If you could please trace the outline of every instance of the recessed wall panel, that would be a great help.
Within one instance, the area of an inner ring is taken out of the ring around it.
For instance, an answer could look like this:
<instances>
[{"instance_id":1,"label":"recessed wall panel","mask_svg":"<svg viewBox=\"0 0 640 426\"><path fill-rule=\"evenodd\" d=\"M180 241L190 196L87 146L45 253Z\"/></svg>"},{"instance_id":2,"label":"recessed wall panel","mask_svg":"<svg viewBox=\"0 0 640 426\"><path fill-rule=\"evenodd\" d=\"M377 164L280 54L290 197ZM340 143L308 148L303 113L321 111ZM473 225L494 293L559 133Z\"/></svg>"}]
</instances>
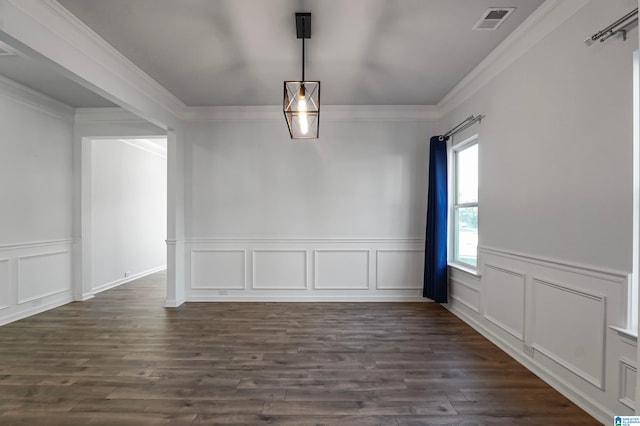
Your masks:
<instances>
[{"instance_id":1,"label":"recessed wall panel","mask_svg":"<svg viewBox=\"0 0 640 426\"><path fill-rule=\"evenodd\" d=\"M533 306L534 322L533 344L534 348L587 381L600 388L603 386L604 361L605 305L605 297L574 289L564 285L538 278L533 278L534 292L534 302Z\"/></svg>"},{"instance_id":2,"label":"recessed wall panel","mask_svg":"<svg viewBox=\"0 0 640 426\"><path fill-rule=\"evenodd\" d=\"M6 308L12 304L10 298L10 287L9 264L9 259L0 259L0 309Z\"/></svg>"},{"instance_id":3,"label":"recessed wall panel","mask_svg":"<svg viewBox=\"0 0 640 426\"><path fill-rule=\"evenodd\" d=\"M245 285L245 250L193 250L191 253L191 289L244 289Z\"/></svg>"},{"instance_id":4,"label":"recessed wall panel","mask_svg":"<svg viewBox=\"0 0 640 426\"><path fill-rule=\"evenodd\" d=\"M70 255L68 251L60 252L48 253L18 258L18 303L23 303L48 296L71 290L71 270Z\"/></svg>"},{"instance_id":5,"label":"recessed wall panel","mask_svg":"<svg viewBox=\"0 0 640 426\"><path fill-rule=\"evenodd\" d=\"M369 250L315 250L315 283L314 285L316 289L369 289Z\"/></svg>"},{"instance_id":6,"label":"recessed wall panel","mask_svg":"<svg viewBox=\"0 0 640 426\"><path fill-rule=\"evenodd\" d=\"M486 264L483 279L484 292L483 296L484 316L490 321L515 337L522 340L524 332L524 308L525 286L525 277L523 274L501 267Z\"/></svg>"},{"instance_id":7,"label":"recessed wall panel","mask_svg":"<svg viewBox=\"0 0 640 426\"><path fill-rule=\"evenodd\" d=\"M376 285L377 289L419 289L423 287L424 265L424 251L418 250L377 250L377 263L376 267L377 275L377 280Z\"/></svg>"},{"instance_id":8,"label":"recessed wall panel","mask_svg":"<svg viewBox=\"0 0 640 426\"><path fill-rule=\"evenodd\" d=\"M253 250L253 289L306 289L307 283L306 250Z\"/></svg>"}]
</instances>

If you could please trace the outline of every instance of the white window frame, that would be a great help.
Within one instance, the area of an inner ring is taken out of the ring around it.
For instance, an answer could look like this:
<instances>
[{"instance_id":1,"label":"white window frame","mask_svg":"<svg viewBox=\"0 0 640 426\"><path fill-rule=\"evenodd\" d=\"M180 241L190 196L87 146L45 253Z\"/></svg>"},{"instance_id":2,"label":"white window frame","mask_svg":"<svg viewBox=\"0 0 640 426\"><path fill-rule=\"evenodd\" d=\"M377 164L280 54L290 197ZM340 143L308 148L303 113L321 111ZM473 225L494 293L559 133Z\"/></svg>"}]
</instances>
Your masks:
<instances>
[{"instance_id":1,"label":"white window frame","mask_svg":"<svg viewBox=\"0 0 640 426\"><path fill-rule=\"evenodd\" d=\"M479 135L476 134L458 143L452 145L450 151L449 163L451 166L449 169L449 234L448 239L449 243L449 265L476 274L478 270L478 265L474 265L463 262L455 258L456 248L456 234L457 232L455 218L457 209L465 207L476 207L480 212L479 205L479 196L477 202L473 203L469 203L457 204L457 154L475 145L479 145ZM478 231L480 227L480 223L478 221Z\"/></svg>"}]
</instances>

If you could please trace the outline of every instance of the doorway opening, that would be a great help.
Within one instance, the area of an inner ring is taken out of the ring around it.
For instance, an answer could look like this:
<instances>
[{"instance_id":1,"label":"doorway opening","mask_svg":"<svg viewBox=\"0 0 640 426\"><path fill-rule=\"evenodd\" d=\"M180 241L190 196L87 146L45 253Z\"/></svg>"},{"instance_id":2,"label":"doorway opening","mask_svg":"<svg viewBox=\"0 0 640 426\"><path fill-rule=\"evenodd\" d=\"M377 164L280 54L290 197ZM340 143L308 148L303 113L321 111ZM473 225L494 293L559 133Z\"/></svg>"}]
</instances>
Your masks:
<instances>
[{"instance_id":1,"label":"doorway opening","mask_svg":"<svg viewBox=\"0 0 640 426\"><path fill-rule=\"evenodd\" d=\"M82 278L84 291L92 295L166 269L167 261L166 239L167 231L167 137L136 137L132 138L84 138L83 143L82 174Z\"/></svg>"}]
</instances>

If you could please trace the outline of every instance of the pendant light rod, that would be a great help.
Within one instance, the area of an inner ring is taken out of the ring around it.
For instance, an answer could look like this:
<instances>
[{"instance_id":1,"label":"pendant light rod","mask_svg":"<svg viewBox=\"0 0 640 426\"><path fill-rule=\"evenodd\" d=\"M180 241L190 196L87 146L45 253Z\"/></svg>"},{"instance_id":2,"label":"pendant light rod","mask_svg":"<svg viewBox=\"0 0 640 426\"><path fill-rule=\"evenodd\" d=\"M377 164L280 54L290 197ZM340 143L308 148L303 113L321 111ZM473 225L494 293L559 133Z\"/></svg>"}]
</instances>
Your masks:
<instances>
[{"instance_id":1,"label":"pendant light rod","mask_svg":"<svg viewBox=\"0 0 640 426\"><path fill-rule=\"evenodd\" d=\"M299 12L295 14L296 18L296 26L297 38L302 40L302 81L305 81L305 39L311 39L311 13L305 12Z\"/></svg>"}]
</instances>

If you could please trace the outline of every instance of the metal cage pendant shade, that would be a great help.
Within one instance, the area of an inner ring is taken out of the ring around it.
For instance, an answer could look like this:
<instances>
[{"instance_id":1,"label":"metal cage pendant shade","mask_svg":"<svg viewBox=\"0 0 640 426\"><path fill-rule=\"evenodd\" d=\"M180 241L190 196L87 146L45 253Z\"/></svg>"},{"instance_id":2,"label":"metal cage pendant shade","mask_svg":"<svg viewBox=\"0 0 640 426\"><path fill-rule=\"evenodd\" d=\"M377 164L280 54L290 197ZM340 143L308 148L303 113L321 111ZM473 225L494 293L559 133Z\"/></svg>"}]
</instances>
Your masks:
<instances>
[{"instance_id":1,"label":"metal cage pendant shade","mask_svg":"<svg viewBox=\"0 0 640 426\"><path fill-rule=\"evenodd\" d=\"M304 40L311 37L311 13L296 13L296 19L297 37L302 39L302 81L284 81L284 87L283 110L290 135L292 139L317 139L319 135L320 91L320 81L305 81L304 70Z\"/></svg>"}]
</instances>

